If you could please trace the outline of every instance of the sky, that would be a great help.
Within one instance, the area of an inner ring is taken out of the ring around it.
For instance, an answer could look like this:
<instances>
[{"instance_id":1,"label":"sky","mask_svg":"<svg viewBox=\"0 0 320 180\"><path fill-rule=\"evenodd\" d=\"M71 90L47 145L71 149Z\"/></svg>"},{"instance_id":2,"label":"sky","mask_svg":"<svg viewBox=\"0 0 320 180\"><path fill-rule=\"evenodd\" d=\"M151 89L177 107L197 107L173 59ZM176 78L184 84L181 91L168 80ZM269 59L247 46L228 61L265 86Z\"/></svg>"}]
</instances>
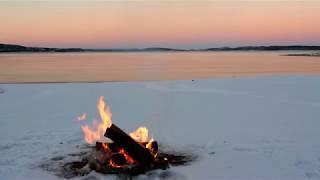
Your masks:
<instances>
[{"instance_id":1,"label":"sky","mask_svg":"<svg viewBox=\"0 0 320 180\"><path fill-rule=\"evenodd\" d=\"M51 0L44 1L13 0L9 1L0 1L0 43L19 44L29 46L58 47L103 48L133 48L156 47L187 48L203 48L210 47L260 45L320 45L320 0L304 0L300 1L292 0L224 0L208 0L204 1L198 0L185 1L181 0L133 0L103 1Z\"/></svg>"}]
</instances>

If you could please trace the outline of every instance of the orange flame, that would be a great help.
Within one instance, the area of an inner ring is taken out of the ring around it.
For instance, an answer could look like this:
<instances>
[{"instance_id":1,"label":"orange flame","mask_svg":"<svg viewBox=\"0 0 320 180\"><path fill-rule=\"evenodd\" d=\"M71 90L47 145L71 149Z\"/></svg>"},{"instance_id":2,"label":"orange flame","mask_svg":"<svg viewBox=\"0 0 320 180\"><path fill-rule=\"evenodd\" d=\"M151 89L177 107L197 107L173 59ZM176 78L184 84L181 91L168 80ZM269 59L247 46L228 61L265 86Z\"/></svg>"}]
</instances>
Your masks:
<instances>
[{"instance_id":1,"label":"orange flame","mask_svg":"<svg viewBox=\"0 0 320 180\"><path fill-rule=\"evenodd\" d=\"M97 108L101 118L101 122L99 124L99 122L95 120L93 123L93 127L91 128L87 125L85 125L81 126L82 129L84 133L86 143L93 144L98 141L104 139L104 134L107 128L110 128L112 124L112 120L111 119L112 115L109 106L106 107L103 96L100 96L98 101Z\"/></svg>"}]
</instances>

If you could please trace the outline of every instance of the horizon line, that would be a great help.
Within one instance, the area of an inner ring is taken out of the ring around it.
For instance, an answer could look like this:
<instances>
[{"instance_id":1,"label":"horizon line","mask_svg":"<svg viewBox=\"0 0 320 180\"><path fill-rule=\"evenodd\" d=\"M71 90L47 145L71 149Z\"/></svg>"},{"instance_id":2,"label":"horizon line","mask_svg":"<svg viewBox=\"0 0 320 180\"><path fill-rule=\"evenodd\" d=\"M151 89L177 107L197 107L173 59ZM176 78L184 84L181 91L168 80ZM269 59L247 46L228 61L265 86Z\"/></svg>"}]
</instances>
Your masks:
<instances>
[{"instance_id":1,"label":"horizon line","mask_svg":"<svg viewBox=\"0 0 320 180\"><path fill-rule=\"evenodd\" d=\"M225 49L229 48L233 49L238 48L251 48L256 47L254 48L263 47L320 47L320 44L318 45L295 44L277 45L278 44L262 45L264 44L256 45L249 45L229 46L230 45L224 46L211 46L201 48L201 47L188 48L178 47L158 46L154 46L134 47L108 47L110 48L102 47L96 48L76 47L67 47L47 46L41 46L43 45L36 46L10 43L4 43L0 42L0 45L4 45L21 46L28 48L40 48L59 49L74 49L93 50L135 50L154 49L163 49L182 50L197 50L216 49Z\"/></svg>"}]
</instances>

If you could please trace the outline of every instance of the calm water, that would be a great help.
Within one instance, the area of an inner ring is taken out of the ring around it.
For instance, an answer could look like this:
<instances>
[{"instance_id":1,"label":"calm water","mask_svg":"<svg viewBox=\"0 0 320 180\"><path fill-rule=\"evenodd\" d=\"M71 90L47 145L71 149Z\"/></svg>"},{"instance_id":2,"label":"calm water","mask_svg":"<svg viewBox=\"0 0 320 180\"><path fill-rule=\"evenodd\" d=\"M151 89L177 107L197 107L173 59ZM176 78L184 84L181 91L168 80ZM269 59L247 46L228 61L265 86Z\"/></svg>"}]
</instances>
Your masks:
<instances>
[{"instance_id":1,"label":"calm water","mask_svg":"<svg viewBox=\"0 0 320 180\"><path fill-rule=\"evenodd\" d=\"M169 53L165 52L141 52L139 53L21 53L17 54L13 53L4 54L0 54L0 83L25 82L85 82L108 81L156 80L187 79L208 78L226 76L243 76L261 74L316 74L320 73L320 57L297 57L279 56L285 54L289 52L173 52Z\"/></svg>"}]
</instances>

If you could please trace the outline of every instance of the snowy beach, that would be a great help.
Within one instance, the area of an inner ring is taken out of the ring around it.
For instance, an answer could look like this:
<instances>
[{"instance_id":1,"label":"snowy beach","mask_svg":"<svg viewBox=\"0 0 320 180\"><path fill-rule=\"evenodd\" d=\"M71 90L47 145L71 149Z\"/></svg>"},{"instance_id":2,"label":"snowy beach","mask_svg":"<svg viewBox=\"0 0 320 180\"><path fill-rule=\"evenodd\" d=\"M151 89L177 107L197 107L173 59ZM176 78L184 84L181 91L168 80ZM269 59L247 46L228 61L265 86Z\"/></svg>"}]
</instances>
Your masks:
<instances>
[{"instance_id":1,"label":"snowy beach","mask_svg":"<svg viewBox=\"0 0 320 180\"><path fill-rule=\"evenodd\" d=\"M87 124L99 116L96 110L96 103L99 96L104 96L111 109L113 116L113 121L127 132L131 131L142 125L148 127L151 135L157 139L161 145L179 150L196 154L198 158L189 165L170 168L165 176L162 171L156 171L159 175L143 175L136 177L143 179L283 179L320 179L320 145L319 141L320 113L320 76L262 76L258 77L228 78L190 81L192 80L145 82L84 83L44 84L0 84L0 136L0 179L59 179L53 171L46 171L41 165L50 163L50 158L80 151L82 146L86 145L77 117L83 113L87 114ZM96 179L114 179L116 176L105 176L93 172L88 175L77 179L89 178Z\"/></svg>"}]
</instances>

